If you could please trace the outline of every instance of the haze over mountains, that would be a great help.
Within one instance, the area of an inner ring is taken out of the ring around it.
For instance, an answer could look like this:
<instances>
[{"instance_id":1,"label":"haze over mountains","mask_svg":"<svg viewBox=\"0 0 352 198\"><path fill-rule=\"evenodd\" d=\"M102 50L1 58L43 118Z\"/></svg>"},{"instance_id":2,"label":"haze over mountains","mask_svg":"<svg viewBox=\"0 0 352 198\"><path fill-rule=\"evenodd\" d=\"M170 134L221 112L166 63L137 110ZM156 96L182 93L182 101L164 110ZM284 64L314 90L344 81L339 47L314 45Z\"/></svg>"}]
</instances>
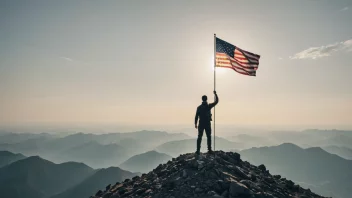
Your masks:
<instances>
[{"instance_id":1,"label":"haze over mountains","mask_svg":"<svg viewBox=\"0 0 352 198\"><path fill-rule=\"evenodd\" d=\"M101 134L90 134L78 133L62 137L57 137L56 135L46 134L0 134L0 150L5 150L13 152L18 152L29 156L32 155L38 155L57 163L68 161L72 161L83 162L92 167L97 168L106 168L110 166L116 166L123 162L134 155L150 150L152 150L159 145L169 141L191 138L185 134L179 133L174 134L156 131L138 131L140 132ZM7 140L12 143L6 143Z\"/></svg>"},{"instance_id":2,"label":"haze over mountains","mask_svg":"<svg viewBox=\"0 0 352 198\"><path fill-rule=\"evenodd\" d=\"M26 158L24 155L20 154L16 154L6 151L0 151L0 168L7 165L12 163L13 162Z\"/></svg>"},{"instance_id":3,"label":"haze over mountains","mask_svg":"<svg viewBox=\"0 0 352 198\"><path fill-rule=\"evenodd\" d=\"M351 160L352 160L352 149L346 147L332 146L327 146L322 148L324 149L324 150L330 153L335 154L346 159Z\"/></svg>"},{"instance_id":4,"label":"haze over mountains","mask_svg":"<svg viewBox=\"0 0 352 198\"><path fill-rule=\"evenodd\" d=\"M37 156L29 157L15 162L0 169L0 192L2 197L13 197L13 198L26 196L33 198L39 198L51 196L61 192L79 183L94 173L95 170L81 163L71 162L60 164L55 164L49 161L43 159Z\"/></svg>"},{"instance_id":5,"label":"haze over mountains","mask_svg":"<svg viewBox=\"0 0 352 198\"><path fill-rule=\"evenodd\" d=\"M150 152L143 153L132 157L127 160L118 167L120 167L125 170L127 170L133 172L139 172L146 173L152 170L157 166L160 164L166 163L168 161L172 159L172 157L166 154L157 152L155 151L148 151Z\"/></svg>"},{"instance_id":6,"label":"haze over mountains","mask_svg":"<svg viewBox=\"0 0 352 198\"><path fill-rule=\"evenodd\" d=\"M130 171L125 171L117 167L109 167L111 168L97 170L95 173L80 183L57 195L50 197L53 198L76 198L74 197L80 198L89 197L89 196L97 191L97 189L101 189L105 188L108 184L112 184L118 182L124 181L126 179L131 178L137 175L137 174L129 172Z\"/></svg>"},{"instance_id":7,"label":"haze over mountains","mask_svg":"<svg viewBox=\"0 0 352 198\"><path fill-rule=\"evenodd\" d=\"M344 159L336 155L329 153L318 147L303 149L291 143L286 143L278 146L254 148L244 150L240 152L244 159L256 165L265 164L270 171L275 174L279 174L299 183L301 185L311 189L316 192L329 196L339 198L344 197L346 198L350 196L350 190L352 187L352 170L351 172L352 165L352 161Z\"/></svg>"},{"instance_id":8,"label":"haze over mountains","mask_svg":"<svg viewBox=\"0 0 352 198\"><path fill-rule=\"evenodd\" d=\"M99 189L104 188L107 184L136 176L138 174L126 171L116 167L112 167L105 169L94 169L82 163L72 162L68 162L60 164L56 164L37 156L33 156L24 159L20 159L4 167L0 168L0 189L1 197L6 198L22 198L25 194L27 198L47 198L51 197L56 198L62 198L87 197ZM3 155L0 156L0 160L4 159ZM18 156L11 153L14 156Z\"/></svg>"},{"instance_id":9,"label":"haze over mountains","mask_svg":"<svg viewBox=\"0 0 352 198\"><path fill-rule=\"evenodd\" d=\"M109 184L151 171L159 165L166 163L173 158L185 153L194 153L196 140L188 135L180 133L175 134L155 131L140 131L131 133L95 134L78 133L64 136L60 135L43 133L39 134L16 134L10 133L0 134L0 151L0 161L3 167L0 166L0 193L7 198L16 198L24 193L33 198L67 198L86 197L93 194L99 189L103 189ZM216 137L216 149L227 151L240 151L242 158L256 165L265 164L271 173L284 176L303 186L323 195L339 198L349 198L348 189L352 189L350 169L352 165L349 159L352 131L322 130L305 130L307 131L295 132L280 131L258 134L239 134L226 137ZM202 142L202 152L206 151L206 138ZM65 183L63 177L71 181Z\"/></svg>"}]
</instances>

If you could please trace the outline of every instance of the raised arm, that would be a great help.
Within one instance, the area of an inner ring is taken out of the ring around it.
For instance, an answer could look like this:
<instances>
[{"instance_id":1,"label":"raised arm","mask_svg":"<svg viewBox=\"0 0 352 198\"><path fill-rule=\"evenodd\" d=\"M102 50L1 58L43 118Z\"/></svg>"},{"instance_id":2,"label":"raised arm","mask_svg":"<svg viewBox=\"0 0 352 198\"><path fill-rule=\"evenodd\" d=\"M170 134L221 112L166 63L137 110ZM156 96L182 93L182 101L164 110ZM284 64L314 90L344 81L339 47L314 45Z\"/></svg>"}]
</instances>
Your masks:
<instances>
[{"instance_id":1,"label":"raised arm","mask_svg":"<svg viewBox=\"0 0 352 198\"><path fill-rule=\"evenodd\" d=\"M219 101L218 95L217 95L216 91L214 91L215 97L215 101L214 102L209 104L210 109L217 105Z\"/></svg>"}]
</instances>

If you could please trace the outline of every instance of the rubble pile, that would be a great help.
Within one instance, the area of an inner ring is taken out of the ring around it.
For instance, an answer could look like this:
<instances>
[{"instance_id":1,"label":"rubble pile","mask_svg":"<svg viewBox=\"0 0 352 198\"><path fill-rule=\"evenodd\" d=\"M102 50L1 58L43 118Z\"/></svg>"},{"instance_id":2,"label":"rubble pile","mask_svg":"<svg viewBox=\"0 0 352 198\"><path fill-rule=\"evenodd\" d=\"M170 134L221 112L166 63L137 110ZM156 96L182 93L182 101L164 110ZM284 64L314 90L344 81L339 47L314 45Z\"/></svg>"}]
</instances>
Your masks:
<instances>
[{"instance_id":1,"label":"rubble pile","mask_svg":"<svg viewBox=\"0 0 352 198\"><path fill-rule=\"evenodd\" d=\"M161 164L152 171L139 177L139 175L131 179L127 179L123 182L112 185L108 185L105 190L99 190L92 198L184 198L191 198L195 197L206 198L298 198L323 198L307 189L304 189L290 180L283 178L279 175L271 175L264 165L256 166L240 159L240 154L231 152L216 151L213 155L203 154L199 155L193 154L184 154L167 162L166 164Z\"/></svg>"}]
</instances>

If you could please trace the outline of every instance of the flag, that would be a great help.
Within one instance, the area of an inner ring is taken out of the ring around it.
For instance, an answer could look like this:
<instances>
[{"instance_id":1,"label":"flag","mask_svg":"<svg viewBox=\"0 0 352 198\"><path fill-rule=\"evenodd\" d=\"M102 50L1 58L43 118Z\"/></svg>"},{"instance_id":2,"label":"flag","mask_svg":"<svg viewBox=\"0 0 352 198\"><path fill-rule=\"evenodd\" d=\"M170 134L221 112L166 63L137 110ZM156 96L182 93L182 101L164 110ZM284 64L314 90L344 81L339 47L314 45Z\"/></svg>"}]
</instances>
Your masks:
<instances>
[{"instance_id":1,"label":"flag","mask_svg":"<svg viewBox=\"0 0 352 198\"><path fill-rule=\"evenodd\" d=\"M256 76L256 71L258 68L259 63L260 55L255 54L241 49L231 44L216 37L216 65L214 66L219 67L230 68L241 74L252 76Z\"/></svg>"}]
</instances>

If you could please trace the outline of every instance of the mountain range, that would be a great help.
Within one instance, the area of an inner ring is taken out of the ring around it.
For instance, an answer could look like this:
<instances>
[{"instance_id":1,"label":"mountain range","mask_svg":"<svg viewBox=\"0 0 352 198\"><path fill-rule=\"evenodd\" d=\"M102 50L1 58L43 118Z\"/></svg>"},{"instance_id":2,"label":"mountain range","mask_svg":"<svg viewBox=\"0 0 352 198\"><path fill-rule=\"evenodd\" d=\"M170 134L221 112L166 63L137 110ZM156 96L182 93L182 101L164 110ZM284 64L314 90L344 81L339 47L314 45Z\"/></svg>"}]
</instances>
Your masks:
<instances>
[{"instance_id":1,"label":"mountain range","mask_svg":"<svg viewBox=\"0 0 352 198\"><path fill-rule=\"evenodd\" d=\"M129 179L135 176L137 176L137 174L129 172L130 171L125 171L117 167L109 167L111 168L101 169L97 170L95 173L80 183L59 194L53 196L50 198L84 198L88 197L100 189L104 188L109 184L113 184L116 182L120 182L126 180L124 179Z\"/></svg>"},{"instance_id":2,"label":"mountain range","mask_svg":"<svg viewBox=\"0 0 352 198\"><path fill-rule=\"evenodd\" d=\"M77 133L63 137L49 134L2 134L1 137L5 139L0 141L0 150L5 150L13 152L18 152L28 156L37 155L56 163L60 163L68 161L75 161L84 163L95 168L105 168L118 165L134 155L142 153L149 150L152 150L159 145L169 141L188 139L191 137L181 133L175 133L175 134L158 131L140 131L136 132L126 133L94 134Z\"/></svg>"},{"instance_id":3,"label":"mountain range","mask_svg":"<svg viewBox=\"0 0 352 198\"><path fill-rule=\"evenodd\" d=\"M324 150L332 154L335 154L343 158L350 160L352 160L352 149L346 147L332 146L327 146L322 148L324 149Z\"/></svg>"},{"instance_id":4,"label":"mountain range","mask_svg":"<svg viewBox=\"0 0 352 198\"><path fill-rule=\"evenodd\" d=\"M29 198L42 198L59 193L81 182L88 177L92 175L95 171L91 168L82 163L70 162L59 164L55 164L49 161L43 159L37 156L33 156L12 163L0 169L0 193L2 198L19 198L25 195Z\"/></svg>"},{"instance_id":5,"label":"mountain range","mask_svg":"<svg viewBox=\"0 0 352 198\"><path fill-rule=\"evenodd\" d=\"M94 168L99 168L104 167L104 168L112 166L117 166L125 160L129 158L129 154L127 153L125 148L119 145L115 144L102 145L94 141L88 142L68 149L63 151L55 157L62 162L67 161L71 161L82 162Z\"/></svg>"},{"instance_id":6,"label":"mountain range","mask_svg":"<svg viewBox=\"0 0 352 198\"><path fill-rule=\"evenodd\" d=\"M0 169L0 190L1 198L21 198L25 195L26 198L75 198L86 197L109 184L118 181L122 181L128 178L131 178L139 174L123 170L117 167L111 167L104 169L94 169L82 163L70 162L60 164L56 164L47 160L43 159L38 156L32 156L27 158L20 154L14 154L10 152L1 151L0 153L6 153L6 155L0 155L0 161L4 161L7 156L19 156L24 159L15 158L17 159Z\"/></svg>"},{"instance_id":7,"label":"mountain range","mask_svg":"<svg viewBox=\"0 0 352 198\"><path fill-rule=\"evenodd\" d=\"M148 151L150 152L143 153L132 157L127 160L118 167L120 167L125 170L127 170L133 172L137 172L146 173L152 170L157 166L160 164L166 163L168 161L172 159L172 157L166 154L157 152L158 151Z\"/></svg>"},{"instance_id":8,"label":"mountain range","mask_svg":"<svg viewBox=\"0 0 352 198\"><path fill-rule=\"evenodd\" d=\"M0 195L13 198L26 194L30 198L49 198L53 196L70 198L81 194L85 197L95 193L97 189L101 189L110 183L119 181L152 171L161 164L172 163L175 158L181 154L195 151L196 140L184 134L172 134L164 132L150 131L141 131L132 133L94 134L88 134L80 133L64 136L49 134L0 134L0 149L7 151L0 152ZM279 174L291 179L302 186L324 195L339 198L349 198L349 189L351 189L351 165L349 144L352 132L332 130L327 131L315 130L308 130L300 132L276 132L264 135L242 134L225 138L216 137L216 150L232 151L247 148L241 151L242 158L256 165L265 164L269 171L274 174ZM202 152L206 152L206 138L204 137L202 143ZM75 178L71 179L75 174L79 174ZM286 140L291 143L281 143ZM61 177L67 178L68 182ZM117 175L111 177L106 175ZM267 147L257 147L265 145ZM8 151L19 153L15 154Z\"/></svg>"},{"instance_id":9,"label":"mountain range","mask_svg":"<svg viewBox=\"0 0 352 198\"><path fill-rule=\"evenodd\" d=\"M334 154L331 154L318 147L315 147L304 149L293 144L289 143L285 143L278 146L254 148L244 150L240 152L244 159L256 165L265 164L270 171L275 174L279 174L289 178L301 184L302 185L326 196L331 196L337 198L350 198L350 190L352 187L351 177L352 179L352 161L340 157Z\"/></svg>"},{"instance_id":10,"label":"mountain range","mask_svg":"<svg viewBox=\"0 0 352 198\"><path fill-rule=\"evenodd\" d=\"M0 168L7 165L12 163L13 162L26 158L27 157L21 154L15 154L8 151L0 151Z\"/></svg>"}]
</instances>

